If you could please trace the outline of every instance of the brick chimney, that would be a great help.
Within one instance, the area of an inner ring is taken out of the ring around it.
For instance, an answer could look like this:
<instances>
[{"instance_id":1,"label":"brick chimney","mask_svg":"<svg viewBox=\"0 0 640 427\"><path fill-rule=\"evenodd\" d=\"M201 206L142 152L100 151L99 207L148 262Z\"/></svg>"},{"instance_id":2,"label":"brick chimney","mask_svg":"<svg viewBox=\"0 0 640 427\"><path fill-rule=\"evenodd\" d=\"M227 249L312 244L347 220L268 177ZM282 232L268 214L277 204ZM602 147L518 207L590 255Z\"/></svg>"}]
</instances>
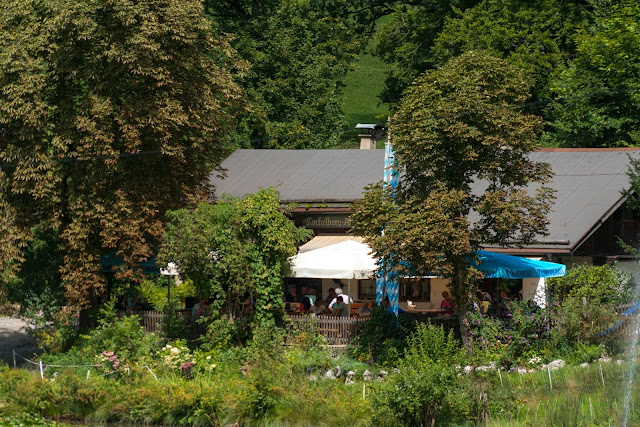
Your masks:
<instances>
[{"instance_id":1,"label":"brick chimney","mask_svg":"<svg viewBox=\"0 0 640 427\"><path fill-rule=\"evenodd\" d=\"M383 125L377 124L362 124L358 123L356 127L360 132L359 136L360 138L360 149L376 149L376 141L383 135L384 129Z\"/></svg>"}]
</instances>

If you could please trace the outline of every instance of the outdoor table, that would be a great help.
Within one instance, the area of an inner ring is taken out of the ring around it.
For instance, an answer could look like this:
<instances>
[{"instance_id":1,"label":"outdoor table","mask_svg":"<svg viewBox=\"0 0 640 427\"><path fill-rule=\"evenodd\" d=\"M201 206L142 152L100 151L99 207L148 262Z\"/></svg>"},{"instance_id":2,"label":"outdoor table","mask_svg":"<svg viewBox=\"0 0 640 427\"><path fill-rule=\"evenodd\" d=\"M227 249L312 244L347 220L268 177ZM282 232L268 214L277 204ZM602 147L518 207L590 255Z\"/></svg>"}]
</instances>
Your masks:
<instances>
[{"instance_id":1,"label":"outdoor table","mask_svg":"<svg viewBox=\"0 0 640 427\"><path fill-rule=\"evenodd\" d=\"M419 309L415 308L417 309L410 309L412 310L407 309L405 310L405 314L409 314L413 313L418 314L422 314L426 315L430 317L434 317L444 313L447 311L444 309L435 308L429 309Z\"/></svg>"}]
</instances>

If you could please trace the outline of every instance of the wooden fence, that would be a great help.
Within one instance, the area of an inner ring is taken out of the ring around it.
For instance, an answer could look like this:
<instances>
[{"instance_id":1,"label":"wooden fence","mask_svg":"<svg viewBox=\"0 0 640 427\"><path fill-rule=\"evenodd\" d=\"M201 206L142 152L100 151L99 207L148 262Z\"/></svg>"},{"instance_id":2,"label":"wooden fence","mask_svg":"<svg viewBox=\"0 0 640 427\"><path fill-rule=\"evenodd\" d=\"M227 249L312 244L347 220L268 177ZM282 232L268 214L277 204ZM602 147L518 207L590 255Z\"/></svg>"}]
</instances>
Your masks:
<instances>
[{"instance_id":1,"label":"wooden fence","mask_svg":"<svg viewBox=\"0 0 640 427\"><path fill-rule=\"evenodd\" d=\"M164 315L163 311L143 310L128 310L124 311L117 311L118 316L125 316L137 315L140 319L140 324L144 327L147 332L155 333L162 331L162 322ZM189 320L191 316L191 310L180 310L175 313L187 320Z\"/></svg>"},{"instance_id":2,"label":"wooden fence","mask_svg":"<svg viewBox=\"0 0 640 427\"><path fill-rule=\"evenodd\" d=\"M366 318L349 318L326 316L293 315L289 317L288 334L287 341L290 343L295 342L296 338L301 334L310 333L318 333L326 339L328 345L334 347L347 347L357 335Z\"/></svg>"},{"instance_id":3,"label":"wooden fence","mask_svg":"<svg viewBox=\"0 0 640 427\"><path fill-rule=\"evenodd\" d=\"M366 319L353 317L347 318L328 316L293 315L288 317L287 330L287 339L289 343L294 342L301 334L318 333L324 337L328 345L334 347L346 347L357 337ZM139 317L141 326L148 332L156 333L162 331L162 320L165 314L161 311L143 310L117 311L117 316L135 315ZM443 326L447 329L457 329L458 321L456 317L440 318L427 318L423 316L409 315L416 321L428 321ZM199 325L192 325L192 335L197 336L205 332L205 327ZM175 312L189 322L191 315L191 310L181 310Z\"/></svg>"}]
</instances>

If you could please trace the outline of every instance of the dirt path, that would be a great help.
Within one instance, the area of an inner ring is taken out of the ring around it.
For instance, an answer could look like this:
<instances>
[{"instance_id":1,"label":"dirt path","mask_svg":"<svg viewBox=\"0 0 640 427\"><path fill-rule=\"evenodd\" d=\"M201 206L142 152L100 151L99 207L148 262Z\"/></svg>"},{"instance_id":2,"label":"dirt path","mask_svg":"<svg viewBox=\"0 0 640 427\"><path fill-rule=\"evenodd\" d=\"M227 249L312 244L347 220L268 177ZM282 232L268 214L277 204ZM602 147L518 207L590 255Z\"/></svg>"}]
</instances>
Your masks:
<instances>
[{"instance_id":1,"label":"dirt path","mask_svg":"<svg viewBox=\"0 0 640 427\"><path fill-rule=\"evenodd\" d=\"M34 338L27 333L28 324L21 319L8 317L0 317L0 359L8 364L13 365L13 349L18 354L26 358L32 358L33 354L40 352L36 345ZM25 362L18 357L16 361L21 365Z\"/></svg>"}]
</instances>

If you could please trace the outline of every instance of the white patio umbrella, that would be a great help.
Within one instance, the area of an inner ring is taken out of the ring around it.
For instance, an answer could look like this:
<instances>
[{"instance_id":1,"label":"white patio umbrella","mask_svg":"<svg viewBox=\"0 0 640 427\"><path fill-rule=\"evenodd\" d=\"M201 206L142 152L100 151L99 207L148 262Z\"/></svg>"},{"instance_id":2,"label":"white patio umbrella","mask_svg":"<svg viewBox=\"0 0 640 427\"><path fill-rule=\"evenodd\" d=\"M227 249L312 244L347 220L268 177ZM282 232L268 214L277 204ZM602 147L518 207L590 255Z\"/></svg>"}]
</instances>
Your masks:
<instances>
[{"instance_id":1,"label":"white patio umbrella","mask_svg":"<svg viewBox=\"0 0 640 427\"><path fill-rule=\"evenodd\" d=\"M364 279L373 278L377 267L375 258L370 253L371 249L368 245L352 240L347 240L334 244L303 252L289 259L290 267L290 277L311 278L343 279L348 280L348 293L350 293L350 280L355 279Z\"/></svg>"}]
</instances>

